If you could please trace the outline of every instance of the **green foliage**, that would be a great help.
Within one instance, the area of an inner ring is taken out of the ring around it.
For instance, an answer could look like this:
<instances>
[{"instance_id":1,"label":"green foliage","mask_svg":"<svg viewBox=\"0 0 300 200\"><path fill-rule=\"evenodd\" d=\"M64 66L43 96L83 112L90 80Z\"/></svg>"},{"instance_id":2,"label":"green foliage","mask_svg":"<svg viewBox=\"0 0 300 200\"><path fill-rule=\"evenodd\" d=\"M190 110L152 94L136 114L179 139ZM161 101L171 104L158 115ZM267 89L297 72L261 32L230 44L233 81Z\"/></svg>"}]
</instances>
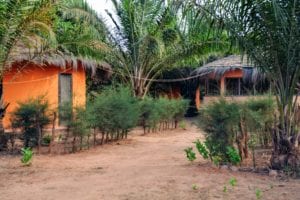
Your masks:
<instances>
[{"instance_id":1,"label":"green foliage","mask_svg":"<svg viewBox=\"0 0 300 200\"><path fill-rule=\"evenodd\" d=\"M51 141L51 136L49 135L45 135L42 140L42 143L45 145L49 145Z\"/></svg>"},{"instance_id":2,"label":"green foliage","mask_svg":"<svg viewBox=\"0 0 300 200\"><path fill-rule=\"evenodd\" d=\"M206 147L205 144L201 143L201 142L198 138L198 140L194 142L198 151L202 156L204 159L208 159L210 157L209 152Z\"/></svg>"},{"instance_id":3,"label":"green foliage","mask_svg":"<svg viewBox=\"0 0 300 200\"><path fill-rule=\"evenodd\" d=\"M29 99L29 100L25 102L19 103L17 108L16 109L12 114L12 126L15 128L21 128L23 132L24 136L24 146L27 147L32 147L36 146L39 140L42 135L42 130L45 125L49 124L50 120L49 116L48 115L48 108L49 106L47 101L42 97L39 97L35 99Z\"/></svg>"},{"instance_id":4,"label":"green foliage","mask_svg":"<svg viewBox=\"0 0 300 200\"><path fill-rule=\"evenodd\" d=\"M189 147L183 150L186 152L186 156L188 160L192 162L196 159L196 155L193 151L193 148L191 147Z\"/></svg>"},{"instance_id":5,"label":"green foliage","mask_svg":"<svg viewBox=\"0 0 300 200\"><path fill-rule=\"evenodd\" d=\"M77 137L83 137L88 134L89 129L88 128L87 118L86 114L86 110L82 107L75 107L73 117L71 124L71 129L73 136Z\"/></svg>"},{"instance_id":6,"label":"green foliage","mask_svg":"<svg viewBox=\"0 0 300 200\"><path fill-rule=\"evenodd\" d=\"M274 119L274 102L270 96L269 98L251 99L245 102L229 102L222 99L207 106L200 111L200 121L199 126L206 131L206 138L205 145L209 153L211 158L216 157L222 163L231 163L235 165L241 162L241 159L238 152L232 148L237 140L238 134L241 134L241 125L242 119L245 124L245 127L250 134L251 131L251 138L259 138L256 140L261 142L261 144L269 143L270 139L269 130ZM246 142L248 142L248 138Z\"/></svg>"},{"instance_id":7,"label":"green foliage","mask_svg":"<svg viewBox=\"0 0 300 200\"><path fill-rule=\"evenodd\" d=\"M233 177L234 178L232 178L229 180L229 184L233 187L237 185L237 179Z\"/></svg>"},{"instance_id":8,"label":"green foliage","mask_svg":"<svg viewBox=\"0 0 300 200\"><path fill-rule=\"evenodd\" d=\"M223 192L226 193L228 191L227 186L224 186L223 188Z\"/></svg>"},{"instance_id":9,"label":"green foliage","mask_svg":"<svg viewBox=\"0 0 300 200\"><path fill-rule=\"evenodd\" d=\"M198 65L201 58L206 56L213 52L217 52L224 51L222 47L227 42L221 42L211 35L217 35L215 31L209 31L213 29L205 19L202 12L197 12L190 4L185 1L165 1L149 0L147 1L114 1L115 14L108 11L108 15L111 19L113 26L114 34L119 37L111 37L112 51L107 56L108 62L116 68L120 72L122 81L128 85L132 86L132 90L135 96L144 97L146 96L151 85L156 78L160 76L161 72L169 68L173 68L191 64ZM193 62L184 63L185 60L190 60L194 55ZM187 13L192 14L187 17Z\"/></svg>"},{"instance_id":10,"label":"green foliage","mask_svg":"<svg viewBox=\"0 0 300 200\"><path fill-rule=\"evenodd\" d=\"M22 148L21 151L22 155L21 162L25 165L30 165L32 160L33 154L32 150L29 148Z\"/></svg>"},{"instance_id":11,"label":"green foliage","mask_svg":"<svg viewBox=\"0 0 300 200\"><path fill-rule=\"evenodd\" d=\"M159 124L163 126L163 129L165 129L167 125L174 122L176 128L179 121L183 118L186 111L188 107L188 101L183 99L173 99L161 98L155 99L148 97L147 97L140 101L141 117L141 122L144 128L157 129Z\"/></svg>"},{"instance_id":12,"label":"green foliage","mask_svg":"<svg viewBox=\"0 0 300 200\"><path fill-rule=\"evenodd\" d=\"M127 134L130 130L136 126L139 118L139 105L137 99L132 96L131 92L128 88L122 87L115 88L109 88L105 90L95 98L94 102L88 104L88 109L87 107L89 119L91 119L90 123L94 126L98 128L104 133L109 133L113 135L118 137L118 133Z\"/></svg>"},{"instance_id":13,"label":"green foliage","mask_svg":"<svg viewBox=\"0 0 300 200\"><path fill-rule=\"evenodd\" d=\"M263 194L263 193L260 189L256 189L255 191L256 197L256 199L261 199Z\"/></svg>"},{"instance_id":14,"label":"green foliage","mask_svg":"<svg viewBox=\"0 0 300 200\"><path fill-rule=\"evenodd\" d=\"M205 108L200 111L202 114L201 119L200 117L201 122L200 126L204 128L207 133L206 138L206 145L209 150L212 154L212 157L216 155L221 156L223 160L226 160L226 146L232 146L234 142L234 138L235 134L234 135L233 129L238 125L239 121L239 109L238 104L234 103L230 103L224 100L225 99L221 99L216 102L209 105Z\"/></svg>"},{"instance_id":15,"label":"green foliage","mask_svg":"<svg viewBox=\"0 0 300 200\"><path fill-rule=\"evenodd\" d=\"M192 187L193 190L198 190L199 188L197 184L193 184Z\"/></svg>"},{"instance_id":16,"label":"green foliage","mask_svg":"<svg viewBox=\"0 0 300 200\"><path fill-rule=\"evenodd\" d=\"M227 150L226 153L231 164L232 163L234 165L236 165L240 163L241 161L241 159L237 150L233 147L227 146Z\"/></svg>"},{"instance_id":17,"label":"green foliage","mask_svg":"<svg viewBox=\"0 0 300 200\"><path fill-rule=\"evenodd\" d=\"M179 127L184 130L186 130L186 123L184 121L180 121L179 123Z\"/></svg>"}]
</instances>

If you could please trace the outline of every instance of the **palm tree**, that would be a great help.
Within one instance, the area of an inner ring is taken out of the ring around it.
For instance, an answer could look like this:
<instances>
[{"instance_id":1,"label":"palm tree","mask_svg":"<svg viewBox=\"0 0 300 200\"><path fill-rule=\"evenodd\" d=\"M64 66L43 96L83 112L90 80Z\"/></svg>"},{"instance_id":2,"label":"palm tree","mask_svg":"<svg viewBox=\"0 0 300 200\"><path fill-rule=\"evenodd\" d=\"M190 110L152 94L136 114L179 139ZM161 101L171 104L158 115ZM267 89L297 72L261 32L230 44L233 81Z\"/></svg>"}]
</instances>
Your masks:
<instances>
[{"instance_id":1,"label":"palm tree","mask_svg":"<svg viewBox=\"0 0 300 200\"><path fill-rule=\"evenodd\" d=\"M279 0L248 0L238 1L220 0L214 2L217 15L212 14L216 18L221 19L226 21L227 27L233 37L234 42L238 44L242 52L246 54L254 64L267 74L272 84L276 98L278 111L277 116L277 120L272 131L273 142L274 148L271 160L271 166L276 169L282 169L287 166L295 169L300 167L300 157L298 145L299 141L299 107L297 102L299 91L297 93L296 89L300 76L300 2L297 0L287 0L283 1Z\"/></svg>"},{"instance_id":2,"label":"palm tree","mask_svg":"<svg viewBox=\"0 0 300 200\"><path fill-rule=\"evenodd\" d=\"M24 56L22 55L16 54L16 49L21 45L27 45L33 47L32 42L35 41L43 42L47 41L47 45L55 45L55 39L54 34L51 28L52 20L51 21L52 13L50 12L52 9L52 1L48 0L39 1L33 0L1 0L0 3L0 72L0 80L2 83L3 74L6 69L11 65L18 56ZM7 105L1 103L0 116L0 132L4 131L3 127L2 122ZM38 30L40 34L37 34L37 30Z\"/></svg>"},{"instance_id":3,"label":"palm tree","mask_svg":"<svg viewBox=\"0 0 300 200\"><path fill-rule=\"evenodd\" d=\"M2 82L3 74L14 62L26 59L27 63L34 62L54 61L61 60L61 64L65 64L66 59L74 60L77 58L85 59L86 65L92 65L99 66L105 46L103 42L105 34L102 30L105 30L101 24L97 14L87 4L84 0L0 0L0 82ZM0 131L3 132L3 128L2 121L7 105L1 103L0 116Z\"/></svg>"},{"instance_id":4,"label":"palm tree","mask_svg":"<svg viewBox=\"0 0 300 200\"><path fill-rule=\"evenodd\" d=\"M211 52L217 42L213 38L207 37L203 41L198 36L198 40L186 38L192 29L188 29L187 15L191 19L191 15L186 14L186 4L193 5L188 1L178 1L150 0L146 1L140 0L128 0L120 1L112 0L113 5L116 12L114 14L108 11L107 12L114 26L109 36L109 40L112 45L112 49L106 59L114 68L115 73L119 75L124 82L131 86L135 95L143 98L147 93L154 80L161 75L162 71L172 67L178 66L180 62L194 55L198 55L198 58ZM198 12L198 16L193 15L200 20L202 15Z\"/></svg>"}]
</instances>

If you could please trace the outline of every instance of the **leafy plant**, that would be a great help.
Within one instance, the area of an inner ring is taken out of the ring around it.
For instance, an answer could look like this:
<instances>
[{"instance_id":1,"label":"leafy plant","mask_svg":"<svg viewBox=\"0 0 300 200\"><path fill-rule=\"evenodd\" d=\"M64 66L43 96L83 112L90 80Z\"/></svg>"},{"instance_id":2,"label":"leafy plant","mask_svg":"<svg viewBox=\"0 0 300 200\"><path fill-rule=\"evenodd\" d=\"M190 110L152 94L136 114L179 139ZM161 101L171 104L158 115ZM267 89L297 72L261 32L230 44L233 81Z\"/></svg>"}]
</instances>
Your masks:
<instances>
[{"instance_id":1,"label":"leafy plant","mask_svg":"<svg viewBox=\"0 0 300 200\"><path fill-rule=\"evenodd\" d=\"M229 180L229 184L233 187L237 185L237 181L236 178L232 177L234 178L232 178Z\"/></svg>"},{"instance_id":2,"label":"leafy plant","mask_svg":"<svg viewBox=\"0 0 300 200\"><path fill-rule=\"evenodd\" d=\"M186 152L186 156L188 160L192 162L196 159L196 155L193 151L193 148L191 147L189 147L183 150Z\"/></svg>"},{"instance_id":3,"label":"leafy plant","mask_svg":"<svg viewBox=\"0 0 300 200\"><path fill-rule=\"evenodd\" d=\"M223 192L226 193L228 191L227 186L224 186L223 188Z\"/></svg>"},{"instance_id":4,"label":"leafy plant","mask_svg":"<svg viewBox=\"0 0 300 200\"><path fill-rule=\"evenodd\" d=\"M237 150L233 147L227 146L227 150L226 153L229 159L230 163L233 163L231 164L236 165L240 163L241 161L241 159Z\"/></svg>"},{"instance_id":5,"label":"leafy plant","mask_svg":"<svg viewBox=\"0 0 300 200\"><path fill-rule=\"evenodd\" d=\"M42 131L44 126L48 124L50 122L50 118L48 114L48 108L49 106L48 101L45 100L44 97L38 97L34 99L30 99L24 102L19 103L18 107L16 109L12 114L12 126L15 128L21 128L23 132L24 136L24 146L27 147L33 147L37 145L40 147L43 135Z\"/></svg>"},{"instance_id":6,"label":"leafy plant","mask_svg":"<svg viewBox=\"0 0 300 200\"><path fill-rule=\"evenodd\" d=\"M263 194L263 193L260 189L256 189L255 191L256 197L256 199L261 199Z\"/></svg>"},{"instance_id":7,"label":"leafy plant","mask_svg":"<svg viewBox=\"0 0 300 200\"><path fill-rule=\"evenodd\" d=\"M30 165L32 160L33 154L32 150L29 148L22 148L21 151L22 155L21 162L25 165Z\"/></svg>"},{"instance_id":8,"label":"leafy plant","mask_svg":"<svg viewBox=\"0 0 300 200\"><path fill-rule=\"evenodd\" d=\"M186 123L184 121L180 121L179 123L179 127L184 130L186 130Z\"/></svg>"},{"instance_id":9,"label":"leafy plant","mask_svg":"<svg viewBox=\"0 0 300 200\"><path fill-rule=\"evenodd\" d=\"M193 190L198 190L199 188L197 184L193 184L192 187Z\"/></svg>"},{"instance_id":10,"label":"leafy plant","mask_svg":"<svg viewBox=\"0 0 300 200\"><path fill-rule=\"evenodd\" d=\"M49 145L51 141L51 136L49 135L45 135L42 140L42 143L45 145Z\"/></svg>"},{"instance_id":11,"label":"leafy plant","mask_svg":"<svg viewBox=\"0 0 300 200\"><path fill-rule=\"evenodd\" d=\"M209 152L206 147L205 144L201 143L201 142L199 139L195 141L194 144L195 144L197 149L200 154L204 159L208 159L210 156Z\"/></svg>"}]
</instances>

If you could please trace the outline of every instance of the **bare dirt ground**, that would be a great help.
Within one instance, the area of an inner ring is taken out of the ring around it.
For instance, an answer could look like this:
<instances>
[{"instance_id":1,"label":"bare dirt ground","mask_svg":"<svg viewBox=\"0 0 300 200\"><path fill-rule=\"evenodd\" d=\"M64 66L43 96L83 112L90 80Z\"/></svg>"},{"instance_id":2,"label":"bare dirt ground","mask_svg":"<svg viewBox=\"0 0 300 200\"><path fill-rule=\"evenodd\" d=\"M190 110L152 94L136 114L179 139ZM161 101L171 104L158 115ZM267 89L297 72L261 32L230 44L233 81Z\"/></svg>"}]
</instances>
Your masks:
<instances>
[{"instance_id":1,"label":"bare dirt ground","mask_svg":"<svg viewBox=\"0 0 300 200\"><path fill-rule=\"evenodd\" d=\"M210 164L198 157L196 162L190 164L186 159L183 149L192 145L192 141L203 136L193 125L186 130L167 131L159 134L150 134L142 137L140 130L135 130L128 140L117 143L102 146L74 154L49 156L45 155L34 157L32 167L23 167L20 163L20 157L14 157L4 156L0 157L0 200L24 199L49 200L67 199L76 200L112 200L116 199L125 200L165 200L222 199L256 199L256 189L262 190L262 199L277 200L295 200L300 199L300 180L279 181L266 175L244 172L234 172L212 168ZM228 184L229 180L234 177L237 181L237 186L233 187ZM223 191L225 184L228 192Z\"/></svg>"}]
</instances>

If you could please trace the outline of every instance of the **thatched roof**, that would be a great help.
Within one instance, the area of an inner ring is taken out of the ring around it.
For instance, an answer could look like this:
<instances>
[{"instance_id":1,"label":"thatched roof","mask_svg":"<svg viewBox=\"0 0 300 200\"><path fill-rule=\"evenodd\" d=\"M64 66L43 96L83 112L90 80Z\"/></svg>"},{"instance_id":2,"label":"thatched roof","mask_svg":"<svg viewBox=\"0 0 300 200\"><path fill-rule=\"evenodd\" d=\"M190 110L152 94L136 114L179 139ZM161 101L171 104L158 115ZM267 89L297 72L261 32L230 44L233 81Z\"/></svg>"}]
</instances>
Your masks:
<instances>
[{"instance_id":1,"label":"thatched roof","mask_svg":"<svg viewBox=\"0 0 300 200\"><path fill-rule=\"evenodd\" d=\"M247 59L246 57L242 57L238 55L231 55L206 64L201 67L198 68L191 73L192 76L198 76L200 80L209 76L217 80L221 79L222 76L226 73L231 71L242 70L243 70L243 79L246 81L251 82L255 82L259 80L265 79L265 77L263 73L258 70L260 69L255 68Z\"/></svg>"},{"instance_id":2,"label":"thatched roof","mask_svg":"<svg viewBox=\"0 0 300 200\"><path fill-rule=\"evenodd\" d=\"M25 45L20 42L16 47L12 49L9 59L7 63L7 68L11 68L15 63L31 63L36 64L42 66L50 66L50 65L59 67L64 69L70 67L76 70L80 65L85 69L91 70L94 75L97 69L103 70L106 74L106 75L110 76L112 70L110 65L108 63L95 60L91 58L85 58L77 56L72 55L72 53L68 52L63 52L58 50L44 49L41 42L39 42L36 40L32 40L32 45Z\"/></svg>"}]
</instances>

